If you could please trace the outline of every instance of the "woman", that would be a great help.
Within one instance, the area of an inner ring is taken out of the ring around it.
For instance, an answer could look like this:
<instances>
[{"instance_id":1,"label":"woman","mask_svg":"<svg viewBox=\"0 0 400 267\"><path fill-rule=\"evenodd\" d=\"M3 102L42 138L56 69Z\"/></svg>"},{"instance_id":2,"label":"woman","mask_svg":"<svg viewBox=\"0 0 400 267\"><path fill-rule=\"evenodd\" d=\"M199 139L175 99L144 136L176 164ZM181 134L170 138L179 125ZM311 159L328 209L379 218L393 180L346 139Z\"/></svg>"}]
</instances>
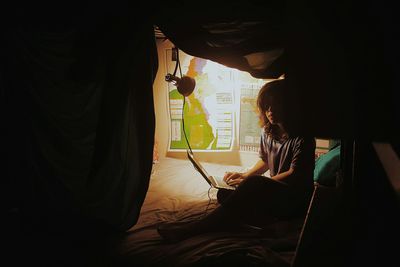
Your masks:
<instances>
[{"instance_id":1,"label":"woman","mask_svg":"<svg viewBox=\"0 0 400 267\"><path fill-rule=\"evenodd\" d=\"M300 217L305 215L313 189L313 177L315 145L315 139L311 137L305 137L291 136L287 130L290 125L290 113L285 103L285 95L288 94L284 78L267 83L260 89L257 100L257 104L261 123L263 128L260 147L260 160L250 169L244 173L232 172L226 173L224 180L230 185L237 186L236 191L220 189L217 196L220 206L204 218L190 223L169 223L159 226L158 231L163 238L169 241L178 241L200 233L236 227L242 224L249 224L262 227L276 220ZM270 177L262 176L269 169Z\"/></svg>"}]
</instances>

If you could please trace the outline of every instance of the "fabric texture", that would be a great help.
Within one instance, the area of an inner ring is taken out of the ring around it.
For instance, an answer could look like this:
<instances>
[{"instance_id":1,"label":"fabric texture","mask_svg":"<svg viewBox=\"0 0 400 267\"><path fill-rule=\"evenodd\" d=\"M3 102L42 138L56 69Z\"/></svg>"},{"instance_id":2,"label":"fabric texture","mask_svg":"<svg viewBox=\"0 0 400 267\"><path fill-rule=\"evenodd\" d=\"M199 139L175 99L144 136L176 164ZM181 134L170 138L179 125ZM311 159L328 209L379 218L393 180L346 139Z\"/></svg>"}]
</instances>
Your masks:
<instances>
[{"instance_id":1,"label":"fabric texture","mask_svg":"<svg viewBox=\"0 0 400 267\"><path fill-rule=\"evenodd\" d=\"M245 228L233 230L225 229L218 232L209 232L189 238L174 244L163 241L157 231L157 226L163 223L173 221L190 222L198 220L213 210L218 206L216 197L217 189L210 187L187 160L170 158L162 158L154 167L147 196L143 204L138 222L124 234L115 238L112 247L115 261L108 266L221 266L230 262L234 266L277 266L289 266L293 258L303 222L303 220L293 220L278 222L261 234L257 229ZM230 165L210 163L204 162L205 168L221 176L226 170L240 171L242 167Z\"/></svg>"},{"instance_id":2,"label":"fabric texture","mask_svg":"<svg viewBox=\"0 0 400 267\"><path fill-rule=\"evenodd\" d=\"M341 147L342 146L338 145L316 159L314 171L314 181L320 184L328 186L336 186L336 177L340 167L340 157Z\"/></svg>"},{"instance_id":3,"label":"fabric texture","mask_svg":"<svg viewBox=\"0 0 400 267\"><path fill-rule=\"evenodd\" d=\"M304 218L311 198L311 192L304 192L301 194L293 187L285 183L263 176L251 176L241 183L238 188L234 191L223 189L218 189L217 198L223 209L229 209L228 213L219 220L225 224L232 224L240 222L260 227L264 227L272 222L276 220L286 220L296 218Z\"/></svg>"},{"instance_id":4,"label":"fabric texture","mask_svg":"<svg viewBox=\"0 0 400 267\"><path fill-rule=\"evenodd\" d=\"M213 1L207 10L196 10L190 2L177 4L167 3L160 3L159 10L155 19L155 23L167 37L171 41L179 48L188 54L211 60L230 67L249 72L253 77L262 78L279 78L285 71L286 56L284 54L284 34L281 30L284 25L284 13L285 7L284 3L272 2L264 3L251 1L245 2L229 2L229 12L226 12L227 4ZM170 15L179 11L179 16ZM190 26L186 23L190 21Z\"/></svg>"},{"instance_id":5,"label":"fabric texture","mask_svg":"<svg viewBox=\"0 0 400 267\"><path fill-rule=\"evenodd\" d=\"M85 14L83 10L76 16L54 18L51 25L45 19L52 15L42 12L34 15L41 19L31 20L32 13L21 13L18 21L2 33L2 47L1 90L10 115L6 135L9 139L6 149L12 157L6 169L15 189L11 205L22 214L23 220L35 222L35 227L56 228L66 224L70 228L90 227L96 222L118 230L125 230L135 224L146 193L152 165L153 137L155 128L152 85L158 66L153 26L151 22L130 16L113 16L102 13Z\"/></svg>"}]
</instances>

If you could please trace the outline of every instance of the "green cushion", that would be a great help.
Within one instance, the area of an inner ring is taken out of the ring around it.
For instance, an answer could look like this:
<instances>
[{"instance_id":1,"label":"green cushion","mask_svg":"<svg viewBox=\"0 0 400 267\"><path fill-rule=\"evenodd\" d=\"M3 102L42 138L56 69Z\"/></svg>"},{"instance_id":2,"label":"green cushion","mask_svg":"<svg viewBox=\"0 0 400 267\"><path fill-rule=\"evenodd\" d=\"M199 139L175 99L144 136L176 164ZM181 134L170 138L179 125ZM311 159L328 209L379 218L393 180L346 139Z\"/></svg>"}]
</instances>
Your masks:
<instances>
[{"instance_id":1,"label":"green cushion","mask_svg":"<svg viewBox=\"0 0 400 267\"><path fill-rule=\"evenodd\" d=\"M321 155L315 162L314 177L314 181L320 184L328 186L336 186L336 174L339 169L340 165L340 145L338 145L325 154Z\"/></svg>"}]
</instances>

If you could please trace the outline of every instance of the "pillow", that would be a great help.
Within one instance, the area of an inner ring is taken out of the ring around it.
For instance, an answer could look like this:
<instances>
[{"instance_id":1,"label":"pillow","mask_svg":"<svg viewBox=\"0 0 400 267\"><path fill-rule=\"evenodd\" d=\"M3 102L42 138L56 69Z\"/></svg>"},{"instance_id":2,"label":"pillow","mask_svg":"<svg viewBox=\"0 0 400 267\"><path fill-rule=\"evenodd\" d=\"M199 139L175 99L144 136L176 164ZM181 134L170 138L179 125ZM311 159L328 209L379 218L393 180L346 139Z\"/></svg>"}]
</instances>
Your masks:
<instances>
[{"instance_id":1,"label":"pillow","mask_svg":"<svg viewBox=\"0 0 400 267\"><path fill-rule=\"evenodd\" d=\"M336 175L339 169L340 165L340 144L330 150L325 154L321 155L320 157L316 159L314 171L314 181L322 185L329 186L336 186Z\"/></svg>"}]
</instances>

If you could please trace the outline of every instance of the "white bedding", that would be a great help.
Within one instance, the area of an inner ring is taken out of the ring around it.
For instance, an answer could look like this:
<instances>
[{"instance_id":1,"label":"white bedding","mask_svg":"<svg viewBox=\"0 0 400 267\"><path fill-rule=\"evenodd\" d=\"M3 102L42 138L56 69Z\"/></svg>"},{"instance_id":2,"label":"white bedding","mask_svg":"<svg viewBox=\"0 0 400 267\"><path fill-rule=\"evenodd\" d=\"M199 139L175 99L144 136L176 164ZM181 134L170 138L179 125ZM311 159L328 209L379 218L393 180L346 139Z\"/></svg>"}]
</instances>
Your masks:
<instances>
[{"instance_id":1,"label":"white bedding","mask_svg":"<svg viewBox=\"0 0 400 267\"><path fill-rule=\"evenodd\" d=\"M144 226L155 222L177 220L181 219L190 212L192 216L195 213L200 215L204 212L209 201L209 195L211 199L210 208L214 208L216 201L216 189L210 187L200 174L194 168L188 160L170 158L166 158L158 163L154 164L150 184L140 216L137 225L131 229L134 230ZM238 166L226 166L201 162L210 174L223 175L226 170L231 170L240 171L242 168Z\"/></svg>"},{"instance_id":2,"label":"white bedding","mask_svg":"<svg viewBox=\"0 0 400 267\"><path fill-rule=\"evenodd\" d=\"M216 189L210 189L209 185L193 167L188 160L165 158L154 165L149 187L137 224L130 229L124 236L117 240L115 247L117 264L125 266L209 266L213 262L229 263L232 259L224 257L233 254L235 261L242 260L250 260L263 266L266 262L272 264L266 266L288 266L294 251L301 225L296 222L295 227L291 227L284 239L279 239L268 237L262 238L252 233L235 233L229 232L211 233L193 237L176 244L165 243L157 233L156 228L160 222L182 220L193 220L205 215L206 207L210 211L218 205L216 199ZM221 175L228 170L239 171L243 168L239 166L228 166L201 162L210 174ZM273 250L278 248L279 252Z\"/></svg>"}]
</instances>

